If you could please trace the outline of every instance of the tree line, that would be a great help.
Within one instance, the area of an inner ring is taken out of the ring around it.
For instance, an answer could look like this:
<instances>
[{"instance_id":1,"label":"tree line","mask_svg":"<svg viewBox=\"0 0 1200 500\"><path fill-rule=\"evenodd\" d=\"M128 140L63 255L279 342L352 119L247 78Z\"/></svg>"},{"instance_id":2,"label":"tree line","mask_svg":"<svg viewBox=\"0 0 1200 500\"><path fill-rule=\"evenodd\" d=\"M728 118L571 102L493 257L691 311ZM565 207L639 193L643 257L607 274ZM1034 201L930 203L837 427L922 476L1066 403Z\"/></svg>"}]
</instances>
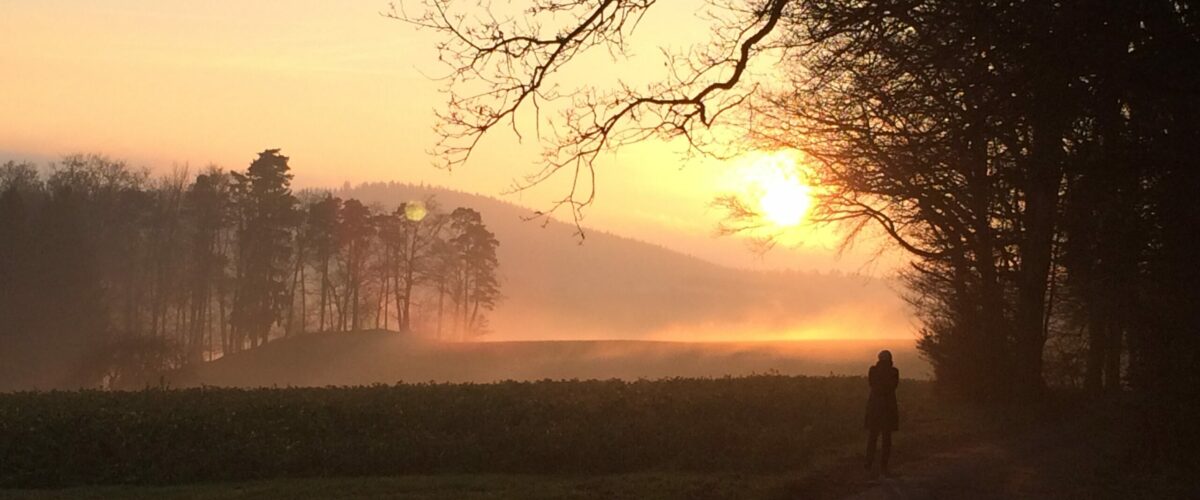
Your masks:
<instances>
[{"instance_id":1,"label":"tree line","mask_svg":"<svg viewBox=\"0 0 1200 500\"><path fill-rule=\"evenodd\" d=\"M463 207L443 212L433 200L406 200L390 211L320 191L293 192L288 158L275 149L263 151L243 172L209 167L193 177L184 169L159 177L99 155L69 155L41 170L33 163L8 162L0 166L0 376L14 386L134 386L151 382L163 371L261 346L270 340L300 333L389 329L451 339L481 334L487 330L487 314L500 298L496 239L475 209Z\"/></svg>"}]
</instances>

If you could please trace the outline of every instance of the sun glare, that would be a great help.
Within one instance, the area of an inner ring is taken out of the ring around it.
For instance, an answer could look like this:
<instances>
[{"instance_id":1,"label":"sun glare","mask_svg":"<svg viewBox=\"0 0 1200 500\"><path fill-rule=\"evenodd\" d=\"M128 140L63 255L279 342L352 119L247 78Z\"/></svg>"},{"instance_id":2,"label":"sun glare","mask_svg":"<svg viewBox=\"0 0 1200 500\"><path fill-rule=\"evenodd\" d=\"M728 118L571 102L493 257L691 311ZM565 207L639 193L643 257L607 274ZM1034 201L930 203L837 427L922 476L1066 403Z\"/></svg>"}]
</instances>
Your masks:
<instances>
[{"instance_id":1,"label":"sun glare","mask_svg":"<svg viewBox=\"0 0 1200 500\"><path fill-rule=\"evenodd\" d=\"M811 187L803 181L793 156L784 152L778 152L755 159L745 169L744 178L747 183L746 192L747 198L767 222L780 227L790 227L798 225L804 220L812 205Z\"/></svg>"}]
</instances>

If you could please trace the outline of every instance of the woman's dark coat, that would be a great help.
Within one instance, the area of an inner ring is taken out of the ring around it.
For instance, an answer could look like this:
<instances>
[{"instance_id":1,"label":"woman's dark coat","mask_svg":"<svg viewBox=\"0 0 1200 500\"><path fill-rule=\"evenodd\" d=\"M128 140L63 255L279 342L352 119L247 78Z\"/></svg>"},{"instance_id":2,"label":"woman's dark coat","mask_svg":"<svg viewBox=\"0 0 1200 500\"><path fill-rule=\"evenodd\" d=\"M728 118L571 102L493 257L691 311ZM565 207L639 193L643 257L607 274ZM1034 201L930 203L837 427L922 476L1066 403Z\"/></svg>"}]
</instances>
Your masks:
<instances>
[{"instance_id":1,"label":"woman's dark coat","mask_svg":"<svg viewBox=\"0 0 1200 500\"><path fill-rule=\"evenodd\" d=\"M898 369L890 365L878 364L870 368L868 378L870 389L870 394L867 405L865 424L866 430L887 431L898 431L898 411L895 391L899 381Z\"/></svg>"}]
</instances>

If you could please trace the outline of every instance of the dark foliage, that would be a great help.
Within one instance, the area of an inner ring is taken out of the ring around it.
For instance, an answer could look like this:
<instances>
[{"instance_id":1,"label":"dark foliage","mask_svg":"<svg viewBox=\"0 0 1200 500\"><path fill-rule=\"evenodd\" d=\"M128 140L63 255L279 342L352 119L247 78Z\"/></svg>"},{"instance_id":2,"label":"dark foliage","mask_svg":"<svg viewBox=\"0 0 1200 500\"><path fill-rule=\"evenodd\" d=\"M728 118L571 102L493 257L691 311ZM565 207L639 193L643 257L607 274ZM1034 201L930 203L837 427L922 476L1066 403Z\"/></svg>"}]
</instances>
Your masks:
<instances>
[{"instance_id":1,"label":"dark foliage","mask_svg":"<svg viewBox=\"0 0 1200 500\"><path fill-rule=\"evenodd\" d=\"M411 473L609 473L637 471L780 471L798 468L829 446L840 446L859 437L864 381L860 378L820 378L761 376L735 379L637 381L553 381L488 384L435 384L339 388L242 390L222 389L13 393L0 396L0 487L36 487L104 483L173 483L296 476L393 475ZM899 389L909 418L928 410L929 384L908 381Z\"/></svg>"}]
</instances>

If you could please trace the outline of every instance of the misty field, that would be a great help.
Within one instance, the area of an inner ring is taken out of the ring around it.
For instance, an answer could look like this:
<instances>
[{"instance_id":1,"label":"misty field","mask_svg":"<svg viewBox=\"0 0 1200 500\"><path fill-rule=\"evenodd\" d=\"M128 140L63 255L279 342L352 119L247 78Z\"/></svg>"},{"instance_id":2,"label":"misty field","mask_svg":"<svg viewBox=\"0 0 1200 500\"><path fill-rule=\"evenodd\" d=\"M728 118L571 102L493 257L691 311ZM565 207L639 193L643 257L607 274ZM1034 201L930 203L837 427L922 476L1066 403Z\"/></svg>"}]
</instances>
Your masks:
<instances>
[{"instance_id":1,"label":"misty field","mask_svg":"<svg viewBox=\"0 0 1200 500\"><path fill-rule=\"evenodd\" d=\"M485 384L427 384L339 388L146 390L138 392L33 392L0 394L0 488L35 488L109 484L169 485L201 482L313 477L491 474L596 475L662 473L772 474L799 471L860 441L865 380L851 377L791 377L767 375L739 378L638 381L550 381ZM929 383L905 380L900 386L903 426L928 429L946 426L946 415L938 415Z\"/></svg>"},{"instance_id":2,"label":"misty field","mask_svg":"<svg viewBox=\"0 0 1200 500\"><path fill-rule=\"evenodd\" d=\"M276 340L257 348L154 377L152 386L187 387L299 387L362 386L407 382L489 383L501 381L642 379L736 377L770 372L785 375L860 375L866 372L865 360L873 359L880 350L889 348L908 378L929 379L930 368L911 340L891 339L848 341L743 342L668 342L603 340L581 341L435 342L384 330L342 333L309 333ZM141 384L123 388L140 390Z\"/></svg>"}]
</instances>

